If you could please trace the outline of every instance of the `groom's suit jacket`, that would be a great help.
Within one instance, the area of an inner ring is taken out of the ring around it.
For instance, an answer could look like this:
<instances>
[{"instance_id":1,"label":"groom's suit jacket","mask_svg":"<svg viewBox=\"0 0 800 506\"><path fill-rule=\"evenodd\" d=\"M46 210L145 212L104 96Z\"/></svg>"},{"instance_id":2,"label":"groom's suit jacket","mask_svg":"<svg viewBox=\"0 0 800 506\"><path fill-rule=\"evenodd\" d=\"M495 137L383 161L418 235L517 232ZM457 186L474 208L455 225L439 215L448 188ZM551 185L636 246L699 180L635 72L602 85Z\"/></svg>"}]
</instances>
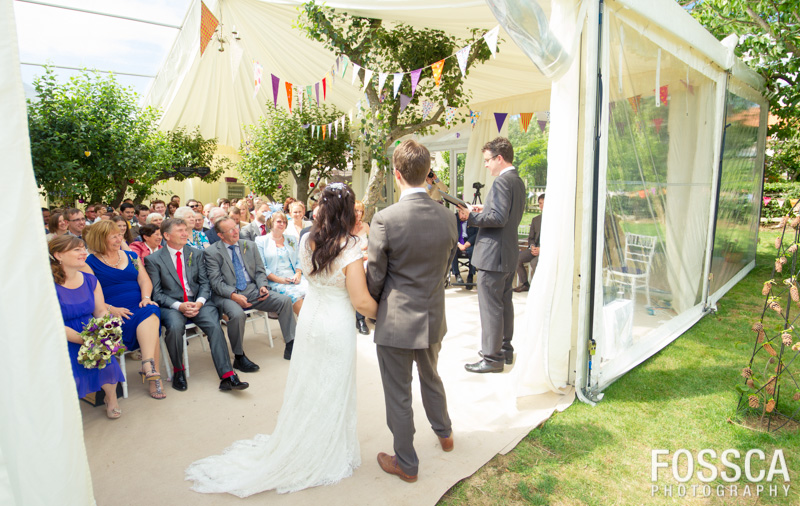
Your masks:
<instances>
[{"instance_id":1,"label":"groom's suit jacket","mask_svg":"<svg viewBox=\"0 0 800 506\"><path fill-rule=\"evenodd\" d=\"M174 302L183 302L183 290L167 246L145 257L145 267L153 285L153 301L166 308L170 308ZM187 271L186 276L193 295L189 300L194 301L202 297L210 302L212 294L206 271L203 255L203 251L187 245L182 250L183 263Z\"/></svg>"},{"instance_id":2,"label":"groom's suit jacket","mask_svg":"<svg viewBox=\"0 0 800 506\"><path fill-rule=\"evenodd\" d=\"M446 330L444 291L445 277L449 269L457 240L456 219L445 207L432 200L425 192L409 194L396 203L377 213L371 222L368 252L367 282L370 294L379 302L374 340L376 344L405 349L426 349L432 344L441 342Z\"/></svg>"},{"instance_id":3,"label":"groom's suit jacket","mask_svg":"<svg viewBox=\"0 0 800 506\"><path fill-rule=\"evenodd\" d=\"M250 278L250 282L244 290L236 292L236 277L232 260L226 243L220 240L205 250L204 255L210 284L215 296L224 299L229 299L233 293L240 293L250 299L256 298L260 287L268 287L266 270L255 242L239 239L238 244L243 260L243 267Z\"/></svg>"}]
</instances>

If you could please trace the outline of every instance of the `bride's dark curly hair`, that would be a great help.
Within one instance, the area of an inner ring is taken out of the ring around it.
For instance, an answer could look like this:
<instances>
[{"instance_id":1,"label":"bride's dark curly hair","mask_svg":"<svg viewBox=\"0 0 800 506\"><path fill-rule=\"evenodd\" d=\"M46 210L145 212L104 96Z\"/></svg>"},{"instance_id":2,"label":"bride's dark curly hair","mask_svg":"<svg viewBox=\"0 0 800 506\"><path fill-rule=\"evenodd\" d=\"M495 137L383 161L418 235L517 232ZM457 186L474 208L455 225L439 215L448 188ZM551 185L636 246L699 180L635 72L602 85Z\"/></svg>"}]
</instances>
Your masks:
<instances>
[{"instance_id":1,"label":"bride's dark curly hair","mask_svg":"<svg viewBox=\"0 0 800 506\"><path fill-rule=\"evenodd\" d=\"M345 183L334 183L326 186L319 197L319 208L317 216L309 233L309 241L315 245L312 255L312 274L329 270L333 261L341 252L349 241L356 239L352 232L355 225L355 195L351 188Z\"/></svg>"}]
</instances>

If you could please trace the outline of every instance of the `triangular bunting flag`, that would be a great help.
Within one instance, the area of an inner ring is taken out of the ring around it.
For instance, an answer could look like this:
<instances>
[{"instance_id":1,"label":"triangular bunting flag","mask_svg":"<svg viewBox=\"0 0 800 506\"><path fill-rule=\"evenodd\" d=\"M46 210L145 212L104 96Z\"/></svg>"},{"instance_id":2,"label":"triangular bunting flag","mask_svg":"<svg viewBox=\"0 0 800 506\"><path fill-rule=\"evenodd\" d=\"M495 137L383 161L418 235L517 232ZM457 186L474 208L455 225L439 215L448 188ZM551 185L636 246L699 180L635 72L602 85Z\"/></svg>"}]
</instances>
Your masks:
<instances>
[{"instance_id":1,"label":"triangular bunting flag","mask_svg":"<svg viewBox=\"0 0 800 506\"><path fill-rule=\"evenodd\" d=\"M336 72L333 71L333 67L332 66L330 74L331 80L331 85L332 87L335 83L336 77Z\"/></svg>"},{"instance_id":2,"label":"triangular bunting flag","mask_svg":"<svg viewBox=\"0 0 800 506\"><path fill-rule=\"evenodd\" d=\"M400 112L403 112L404 110L409 104L412 99L412 98L401 93L400 94Z\"/></svg>"},{"instance_id":3,"label":"triangular bunting flag","mask_svg":"<svg viewBox=\"0 0 800 506\"><path fill-rule=\"evenodd\" d=\"M216 29L219 24L219 22L215 16L211 12L201 0L201 17L200 40L200 46L201 56L202 56L207 46L211 40Z\"/></svg>"},{"instance_id":4,"label":"triangular bunting flag","mask_svg":"<svg viewBox=\"0 0 800 506\"><path fill-rule=\"evenodd\" d=\"M422 70L423 69L418 69L411 72L412 97L414 96L416 88L418 84Z\"/></svg>"},{"instance_id":5,"label":"triangular bunting flag","mask_svg":"<svg viewBox=\"0 0 800 506\"><path fill-rule=\"evenodd\" d=\"M400 88L404 74L402 73L394 73L393 75L394 79L393 84L393 96L395 99Z\"/></svg>"},{"instance_id":6,"label":"triangular bunting flag","mask_svg":"<svg viewBox=\"0 0 800 506\"><path fill-rule=\"evenodd\" d=\"M642 94L631 97L629 97L628 100L633 110L634 114L638 113L641 100L641 95Z\"/></svg>"},{"instance_id":7,"label":"triangular bunting flag","mask_svg":"<svg viewBox=\"0 0 800 506\"><path fill-rule=\"evenodd\" d=\"M326 83L327 77L323 78L322 82L323 96L323 100L326 100L326 87L327 89ZM327 73L326 75L327 76Z\"/></svg>"},{"instance_id":8,"label":"triangular bunting flag","mask_svg":"<svg viewBox=\"0 0 800 506\"><path fill-rule=\"evenodd\" d=\"M481 115L481 111L470 111L470 120L473 130L475 126Z\"/></svg>"},{"instance_id":9,"label":"triangular bunting flag","mask_svg":"<svg viewBox=\"0 0 800 506\"><path fill-rule=\"evenodd\" d=\"M652 120L655 127L657 133L660 133L663 121L663 118L655 118Z\"/></svg>"},{"instance_id":10,"label":"triangular bunting flag","mask_svg":"<svg viewBox=\"0 0 800 506\"><path fill-rule=\"evenodd\" d=\"M338 71L340 67L341 56L337 56L335 63L336 69Z\"/></svg>"},{"instance_id":11,"label":"triangular bunting flag","mask_svg":"<svg viewBox=\"0 0 800 506\"><path fill-rule=\"evenodd\" d=\"M349 61L350 61L348 56L344 55L342 60L343 62L342 71L341 76L344 77Z\"/></svg>"},{"instance_id":12,"label":"triangular bunting flag","mask_svg":"<svg viewBox=\"0 0 800 506\"><path fill-rule=\"evenodd\" d=\"M253 97L255 98L259 91L261 86L263 70L263 66L258 63L257 61L253 61L254 67L254 92Z\"/></svg>"},{"instance_id":13,"label":"triangular bunting flag","mask_svg":"<svg viewBox=\"0 0 800 506\"><path fill-rule=\"evenodd\" d=\"M547 121L539 120L537 122L541 132L543 133L545 130L547 123Z\"/></svg>"},{"instance_id":14,"label":"triangular bunting flag","mask_svg":"<svg viewBox=\"0 0 800 506\"><path fill-rule=\"evenodd\" d=\"M456 53L457 58L462 77L466 77L466 67L470 50L472 45L468 45L461 49Z\"/></svg>"},{"instance_id":15,"label":"triangular bunting flag","mask_svg":"<svg viewBox=\"0 0 800 506\"><path fill-rule=\"evenodd\" d=\"M320 99L319 98L319 91L320 83L318 82L314 84L317 107L318 106L319 106Z\"/></svg>"},{"instance_id":16,"label":"triangular bunting flag","mask_svg":"<svg viewBox=\"0 0 800 506\"><path fill-rule=\"evenodd\" d=\"M425 101L424 101L422 105L423 120L427 119L428 116L432 110L434 105L433 102Z\"/></svg>"},{"instance_id":17,"label":"triangular bunting flag","mask_svg":"<svg viewBox=\"0 0 800 506\"><path fill-rule=\"evenodd\" d=\"M306 92L308 99L309 106L311 103L311 101L313 97L312 92L312 87L311 85L307 85L306 88Z\"/></svg>"},{"instance_id":18,"label":"triangular bunting flag","mask_svg":"<svg viewBox=\"0 0 800 506\"><path fill-rule=\"evenodd\" d=\"M663 85L665 86L661 86L659 90L660 100L663 105L666 106L668 105L668 85Z\"/></svg>"},{"instance_id":19,"label":"triangular bunting flag","mask_svg":"<svg viewBox=\"0 0 800 506\"><path fill-rule=\"evenodd\" d=\"M364 95L366 103L367 108L371 108L371 106L368 95L365 93Z\"/></svg>"},{"instance_id":20,"label":"triangular bunting flag","mask_svg":"<svg viewBox=\"0 0 800 506\"><path fill-rule=\"evenodd\" d=\"M520 121L521 125L526 133L527 133L530 122L533 115L533 113L520 113Z\"/></svg>"},{"instance_id":21,"label":"triangular bunting flag","mask_svg":"<svg viewBox=\"0 0 800 506\"><path fill-rule=\"evenodd\" d=\"M368 85L372 77L374 72L371 70L365 68L365 75L363 84L362 89L362 91L364 91Z\"/></svg>"},{"instance_id":22,"label":"triangular bunting flag","mask_svg":"<svg viewBox=\"0 0 800 506\"><path fill-rule=\"evenodd\" d=\"M290 82L286 81L285 83L285 87L287 95L288 105L290 113L292 112L292 85Z\"/></svg>"},{"instance_id":23,"label":"triangular bunting flag","mask_svg":"<svg viewBox=\"0 0 800 506\"><path fill-rule=\"evenodd\" d=\"M493 58L496 58L496 49L499 32L500 26L498 25L491 30L485 34L484 33L483 39L486 41L487 45L491 52Z\"/></svg>"},{"instance_id":24,"label":"triangular bunting flag","mask_svg":"<svg viewBox=\"0 0 800 506\"><path fill-rule=\"evenodd\" d=\"M381 72L380 74L379 72L379 77L377 93L380 95L381 92L385 84L387 78L389 74Z\"/></svg>"},{"instance_id":25,"label":"triangular bunting flag","mask_svg":"<svg viewBox=\"0 0 800 506\"><path fill-rule=\"evenodd\" d=\"M325 125L323 125L321 126L322 130L322 139L325 140L326 138L326 130Z\"/></svg>"},{"instance_id":26,"label":"triangular bunting flag","mask_svg":"<svg viewBox=\"0 0 800 506\"><path fill-rule=\"evenodd\" d=\"M536 114L537 120L542 121L548 122L550 120L550 116L549 111L537 111Z\"/></svg>"},{"instance_id":27,"label":"triangular bunting flag","mask_svg":"<svg viewBox=\"0 0 800 506\"><path fill-rule=\"evenodd\" d=\"M332 129L332 125L330 122L329 124L327 124L328 136L329 140L331 137Z\"/></svg>"},{"instance_id":28,"label":"triangular bunting flag","mask_svg":"<svg viewBox=\"0 0 800 506\"><path fill-rule=\"evenodd\" d=\"M436 62L431 65L436 86L440 86L442 72L445 59L443 59Z\"/></svg>"},{"instance_id":29,"label":"triangular bunting flag","mask_svg":"<svg viewBox=\"0 0 800 506\"><path fill-rule=\"evenodd\" d=\"M445 109L445 122L447 126L451 126L450 125L452 121L455 117L456 109L458 108L446 106Z\"/></svg>"},{"instance_id":30,"label":"triangular bunting flag","mask_svg":"<svg viewBox=\"0 0 800 506\"><path fill-rule=\"evenodd\" d=\"M277 106L277 102L279 89L280 79L279 77L274 75L275 74L271 74L273 92L274 106Z\"/></svg>"},{"instance_id":31,"label":"triangular bunting flag","mask_svg":"<svg viewBox=\"0 0 800 506\"><path fill-rule=\"evenodd\" d=\"M354 85L354 83L358 75L361 68L360 66L354 63L353 66L351 80L351 85Z\"/></svg>"},{"instance_id":32,"label":"triangular bunting flag","mask_svg":"<svg viewBox=\"0 0 800 506\"><path fill-rule=\"evenodd\" d=\"M498 131L499 133L502 129L503 125L508 115L508 113L494 113L495 118L497 126Z\"/></svg>"}]
</instances>

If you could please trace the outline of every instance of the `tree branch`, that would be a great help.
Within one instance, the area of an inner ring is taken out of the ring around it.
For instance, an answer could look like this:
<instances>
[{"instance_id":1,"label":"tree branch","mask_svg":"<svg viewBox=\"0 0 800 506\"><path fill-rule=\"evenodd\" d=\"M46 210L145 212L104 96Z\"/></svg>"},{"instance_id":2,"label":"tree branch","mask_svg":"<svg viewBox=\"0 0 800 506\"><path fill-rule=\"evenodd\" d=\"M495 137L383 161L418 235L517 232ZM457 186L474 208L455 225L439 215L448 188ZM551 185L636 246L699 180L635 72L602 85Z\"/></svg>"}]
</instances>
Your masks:
<instances>
[{"instance_id":1,"label":"tree branch","mask_svg":"<svg viewBox=\"0 0 800 506\"><path fill-rule=\"evenodd\" d=\"M768 23L761 18L751 7L747 6L745 10L750 17L756 22L758 26L766 32L776 43L779 39L774 32ZM798 55L797 47L790 41L788 37L785 37L781 39L784 43L787 49L795 55Z\"/></svg>"}]
</instances>

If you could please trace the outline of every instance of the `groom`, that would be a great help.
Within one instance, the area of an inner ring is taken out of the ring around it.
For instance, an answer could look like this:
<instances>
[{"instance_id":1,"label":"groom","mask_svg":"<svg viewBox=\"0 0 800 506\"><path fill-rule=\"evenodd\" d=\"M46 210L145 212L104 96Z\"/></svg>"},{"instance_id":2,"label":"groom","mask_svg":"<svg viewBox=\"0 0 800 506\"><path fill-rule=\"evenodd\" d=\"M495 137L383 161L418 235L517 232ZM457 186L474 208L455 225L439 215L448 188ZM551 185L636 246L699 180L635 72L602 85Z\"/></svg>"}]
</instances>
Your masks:
<instances>
[{"instance_id":1,"label":"groom","mask_svg":"<svg viewBox=\"0 0 800 506\"><path fill-rule=\"evenodd\" d=\"M401 191L400 201L376 214L371 222L368 255L367 282L371 296L379 302L374 338L384 390L388 426L394 437L394 456L378 453L378 463L384 471L408 482L416 482L419 462L413 444L415 430L411 402L412 366L416 362L420 380L423 407L444 452L453 450L451 421L447 411L445 391L437 370L438 356L446 329L444 293L444 285L457 240L455 217L444 207L431 199L426 192L426 176L430 169L430 154L425 147L409 139L396 148L393 155L394 176Z\"/></svg>"}]
</instances>

